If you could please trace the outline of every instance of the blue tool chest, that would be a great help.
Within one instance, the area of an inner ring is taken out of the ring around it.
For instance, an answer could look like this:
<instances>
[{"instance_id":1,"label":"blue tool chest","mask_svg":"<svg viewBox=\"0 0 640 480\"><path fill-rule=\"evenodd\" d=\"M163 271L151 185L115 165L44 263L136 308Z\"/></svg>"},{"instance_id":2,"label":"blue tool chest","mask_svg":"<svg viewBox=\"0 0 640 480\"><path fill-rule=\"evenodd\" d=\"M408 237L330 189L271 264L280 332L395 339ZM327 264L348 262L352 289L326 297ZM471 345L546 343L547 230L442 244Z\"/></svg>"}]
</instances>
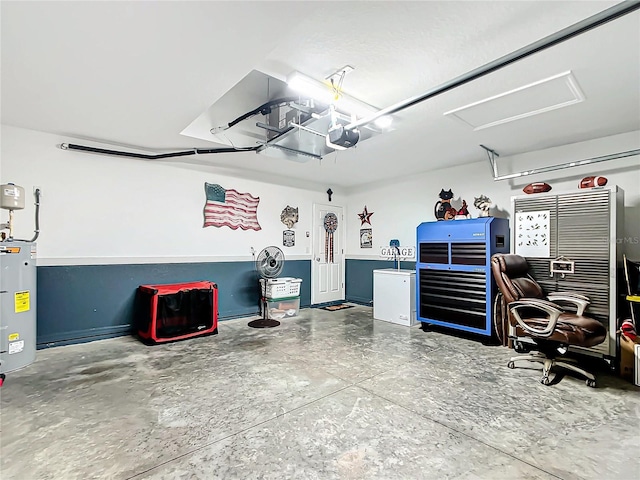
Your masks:
<instances>
[{"instance_id":1,"label":"blue tool chest","mask_svg":"<svg viewBox=\"0 0 640 480\"><path fill-rule=\"evenodd\" d=\"M509 220L500 218L488 217L474 219L428 222L421 223L417 228L416 300L418 320L424 323L447 327L488 336L492 335L493 300L496 294L496 288L491 276L490 259L494 253L509 253Z\"/></svg>"}]
</instances>

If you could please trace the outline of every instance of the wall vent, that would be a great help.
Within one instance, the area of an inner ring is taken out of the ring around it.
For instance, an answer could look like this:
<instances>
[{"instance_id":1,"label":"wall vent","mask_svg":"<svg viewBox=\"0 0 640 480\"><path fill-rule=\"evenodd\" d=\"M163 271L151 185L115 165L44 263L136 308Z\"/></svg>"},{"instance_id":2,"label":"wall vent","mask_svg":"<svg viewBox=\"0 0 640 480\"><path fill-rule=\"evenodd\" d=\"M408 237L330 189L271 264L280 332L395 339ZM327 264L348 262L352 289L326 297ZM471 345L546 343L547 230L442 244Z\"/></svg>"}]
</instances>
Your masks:
<instances>
[{"instance_id":1,"label":"wall vent","mask_svg":"<svg viewBox=\"0 0 640 480\"><path fill-rule=\"evenodd\" d=\"M471 127L475 131L514 121L585 101L585 97L571 71L562 73L474 103L449 111L443 114L458 120Z\"/></svg>"}]
</instances>

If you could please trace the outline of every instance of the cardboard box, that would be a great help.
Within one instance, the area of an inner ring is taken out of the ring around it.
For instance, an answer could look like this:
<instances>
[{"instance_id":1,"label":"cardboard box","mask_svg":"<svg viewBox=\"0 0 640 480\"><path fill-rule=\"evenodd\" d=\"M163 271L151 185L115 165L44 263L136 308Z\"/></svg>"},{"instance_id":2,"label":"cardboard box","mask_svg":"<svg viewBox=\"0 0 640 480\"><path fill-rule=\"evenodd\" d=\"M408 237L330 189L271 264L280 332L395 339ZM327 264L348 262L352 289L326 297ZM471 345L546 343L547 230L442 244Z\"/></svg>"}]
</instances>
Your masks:
<instances>
[{"instance_id":1,"label":"cardboard box","mask_svg":"<svg viewBox=\"0 0 640 480\"><path fill-rule=\"evenodd\" d=\"M640 341L636 340L636 343L621 333L620 338L620 376L632 382L636 381L638 372L640 369L638 365L639 360L638 355L639 350L636 346L640 346Z\"/></svg>"}]
</instances>

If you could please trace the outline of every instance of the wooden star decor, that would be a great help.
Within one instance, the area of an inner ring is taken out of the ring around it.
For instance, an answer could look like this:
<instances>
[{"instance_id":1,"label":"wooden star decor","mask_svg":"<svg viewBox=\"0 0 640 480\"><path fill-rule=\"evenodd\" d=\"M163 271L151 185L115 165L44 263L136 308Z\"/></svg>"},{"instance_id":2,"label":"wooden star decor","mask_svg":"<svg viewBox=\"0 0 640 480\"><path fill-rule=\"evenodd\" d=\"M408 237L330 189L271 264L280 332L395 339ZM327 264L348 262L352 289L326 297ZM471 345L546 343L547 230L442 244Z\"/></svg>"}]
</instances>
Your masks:
<instances>
[{"instance_id":1,"label":"wooden star decor","mask_svg":"<svg viewBox=\"0 0 640 480\"><path fill-rule=\"evenodd\" d=\"M358 215L361 221L361 226L367 223L371 226L370 218L373 214L375 212L368 212L366 205L365 204L363 212L359 214Z\"/></svg>"}]
</instances>

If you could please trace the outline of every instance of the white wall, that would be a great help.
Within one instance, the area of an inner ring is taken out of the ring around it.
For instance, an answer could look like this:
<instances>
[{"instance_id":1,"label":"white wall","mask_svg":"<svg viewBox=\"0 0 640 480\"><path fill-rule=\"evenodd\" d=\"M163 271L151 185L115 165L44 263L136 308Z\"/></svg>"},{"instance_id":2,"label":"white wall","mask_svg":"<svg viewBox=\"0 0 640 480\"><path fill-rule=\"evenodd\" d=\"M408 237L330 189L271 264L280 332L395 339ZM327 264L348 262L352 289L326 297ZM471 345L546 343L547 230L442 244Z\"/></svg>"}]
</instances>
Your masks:
<instances>
[{"instance_id":1,"label":"white wall","mask_svg":"<svg viewBox=\"0 0 640 480\"><path fill-rule=\"evenodd\" d=\"M24 187L29 194L36 185L42 189L41 235L38 241L39 265L70 264L206 261L250 259L250 247L258 250L267 245L282 245L282 232L286 227L280 222L280 213L287 204L299 208L300 220L295 226L297 246L283 249L288 259L310 259L311 238L305 236L306 231L311 232L311 211L313 202L328 203L324 189L311 190L236 178L222 174L212 167L166 162L128 159L61 150L56 146L75 139L2 125L0 183L12 182ZM346 252L348 258L379 258L379 246L388 245L390 239L398 238L402 245L415 245L415 228L421 222L434 220L434 206L441 188L451 188L455 195L454 206L466 199L473 217L479 213L473 206L473 197L484 193L494 201L493 216L509 217L511 196L522 194L522 186L533 181L546 181L558 192L575 190L580 179L589 174L600 173L625 190L625 233L628 255L640 259L640 160L637 156L598 164L525 177L517 182L493 180L488 161L484 160L464 167L444 168L387 184L381 183L351 190L347 195L334 187L333 204L345 206L347 233ZM263 230L257 232L211 227L203 228L204 182L215 183L260 197L258 218ZM640 147L639 131L497 160L501 174L539 166L551 165ZM27 209L15 213L16 238L31 238L33 234L33 204L27 201ZM366 205L371 213L374 249L360 249L359 238L361 224L358 215ZM0 211L0 222L6 222L8 212ZM76 139L74 143L91 144ZM429 155L427 151L415 155Z\"/></svg>"},{"instance_id":2,"label":"white wall","mask_svg":"<svg viewBox=\"0 0 640 480\"><path fill-rule=\"evenodd\" d=\"M470 212L474 218L478 216L479 211L473 207L474 197L484 194L491 198L494 204L491 215L510 218L510 204L512 196L523 194L522 187L531 182L548 182L555 193L576 190L579 180L585 176L598 173L607 177L610 185L618 185L625 190L625 233L626 251L630 257L640 259L640 156L629 158L523 177L515 181L494 181L488 160L481 161L467 166L440 169L388 184L371 185L353 190L347 196L347 258L358 259L379 259L379 247L388 245L391 238L398 238L401 245L415 246L416 227L422 222L435 220L434 207L441 189L451 189L455 195L454 206L459 206L462 199L466 199ZM640 131L628 133L506 158L498 158L499 171L501 175L533 168L558 164L623 151L640 148ZM361 249L359 241L359 230L370 226L362 226L358 215L366 205L373 214L371 221L374 249ZM429 155L427 150L416 155ZM485 154L479 149L479 158Z\"/></svg>"},{"instance_id":3,"label":"white wall","mask_svg":"<svg viewBox=\"0 0 640 480\"><path fill-rule=\"evenodd\" d=\"M323 190L315 191L236 178L221 174L211 167L164 161L150 161L112 157L59 149L58 145L63 142L85 144L109 148L86 141L2 125L1 183L13 182L24 187L30 199L35 186L42 190L38 265L71 264L131 263L233 260L251 260L251 246L258 251L269 244L282 245L282 231L287 228L280 221L280 212L287 205L299 208L299 221L293 229L296 233L296 246L282 247L287 259L310 259L311 238L305 236L306 231L311 232L311 211L313 202L326 203L327 197ZM204 182L215 183L260 197L258 217L262 230L255 232L213 227L203 228ZM15 212L15 238L32 238L34 226L34 203L28 200L25 210ZM338 190L332 202L339 205L344 196ZM5 222L8 217L7 211L0 211L0 221Z\"/></svg>"}]
</instances>

